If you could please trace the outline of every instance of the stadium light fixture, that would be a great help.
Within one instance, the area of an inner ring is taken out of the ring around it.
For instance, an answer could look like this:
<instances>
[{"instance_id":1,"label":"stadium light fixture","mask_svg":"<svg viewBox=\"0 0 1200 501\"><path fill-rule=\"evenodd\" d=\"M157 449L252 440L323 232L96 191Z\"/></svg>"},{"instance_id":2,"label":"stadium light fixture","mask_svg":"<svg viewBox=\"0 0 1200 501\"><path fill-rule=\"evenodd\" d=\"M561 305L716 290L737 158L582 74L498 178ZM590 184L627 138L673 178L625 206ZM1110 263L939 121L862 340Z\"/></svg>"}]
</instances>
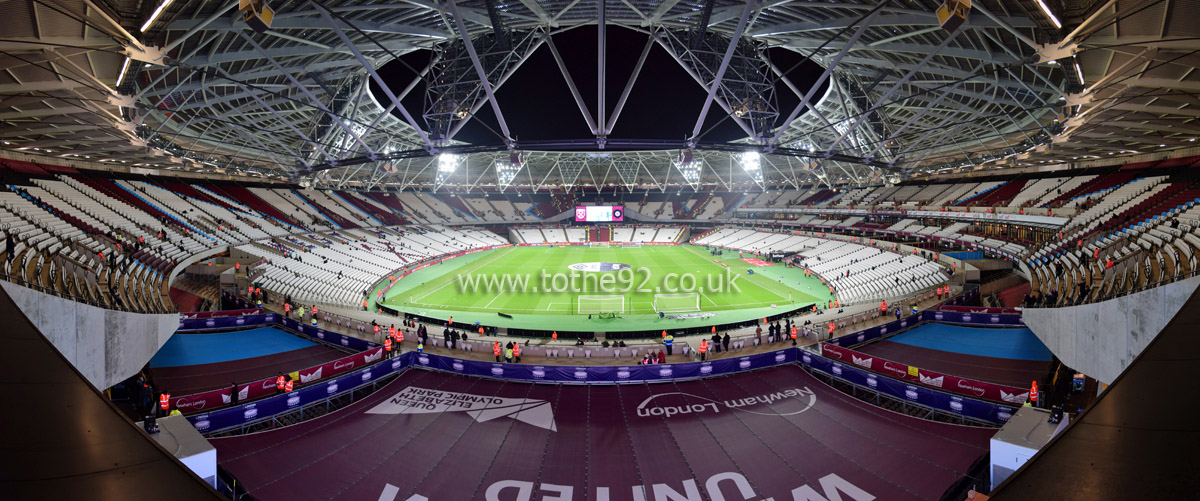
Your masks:
<instances>
[{"instance_id":1,"label":"stadium light fixture","mask_svg":"<svg viewBox=\"0 0 1200 501\"><path fill-rule=\"evenodd\" d=\"M510 154L508 160L496 160L494 164L497 178L497 184L502 188L509 186L517 176L525 162L523 156L518 151Z\"/></svg>"},{"instance_id":2,"label":"stadium light fixture","mask_svg":"<svg viewBox=\"0 0 1200 501\"><path fill-rule=\"evenodd\" d=\"M1077 60L1073 63L1081 86L1085 85L1085 83L1082 68Z\"/></svg>"},{"instance_id":3,"label":"stadium light fixture","mask_svg":"<svg viewBox=\"0 0 1200 501\"><path fill-rule=\"evenodd\" d=\"M439 187L447 181L457 168L464 158L451 153L442 153L437 156L437 170L435 178L435 185Z\"/></svg>"},{"instance_id":4,"label":"stadium light fixture","mask_svg":"<svg viewBox=\"0 0 1200 501\"><path fill-rule=\"evenodd\" d=\"M161 4L156 8L146 22L141 26L140 31L145 33L153 23L161 14L174 0L163 0Z\"/></svg>"},{"instance_id":5,"label":"stadium light fixture","mask_svg":"<svg viewBox=\"0 0 1200 501\"><path fill-rule=\"evenodd\" d=\"M438 155L438 172L445 173L453 172L457 168L458 159L456 155L449 153L443 153Z\"/></svg>"},{"instance_id":6,"label":"stadium light fixture","mask_svg":"<svg viewBox=\"0 0 1200 501\"><path fill-rule=\"evenodd\" d=\"M702 160L696 158L694 152L690 150L684 150L671 162L680 173L688 184L694 188L697 186L700 180Z\"/></svg>"},{"instance_id":7,"label":"stadium light fixture","mask_svg":"<svg viewBox=\"0 0 1200 501\"><path fill-rule=\"evenodd\" d=\"M1054 14L1049 8L1044 0L1035 0L1039 7L1057 29L1061 29L1062 25L1058 18Z\"/></svg>"},{"instance_id":8,"label":"stadium light fixture","mask_svg":"<svg viewBox=\"0 0 1200 501\"><path fill-rule=\"evenodd\" d=\"M743 153L739 157L739 161L744 169L748 171L757 171L760 169L761 155L755 151L748 151Z\"/></svg>"},{"instance_id":9,"label":"stadium light fixture","mask_svg":"<svg viewBox=\"0 0 1200 501\"><path fill-rule=\"evenodd\" d=\"M738 155L738 160L744 170L755 182L761 186L763 182L763 175L761 169L761 155L756 151L747 151Z\"/></svg>"},{"instance_id":10,"label":"stadium light fixture","mask_svg":"<svg viewBox=\"0 0 1200 501\"><path fill-rule=\"evenodd\" d=\"M126 56L123 64L118 74L116 81L115 87L120 87L123 81L125 75L131 62L131 57Z\"/></svg>"}]
</instances>

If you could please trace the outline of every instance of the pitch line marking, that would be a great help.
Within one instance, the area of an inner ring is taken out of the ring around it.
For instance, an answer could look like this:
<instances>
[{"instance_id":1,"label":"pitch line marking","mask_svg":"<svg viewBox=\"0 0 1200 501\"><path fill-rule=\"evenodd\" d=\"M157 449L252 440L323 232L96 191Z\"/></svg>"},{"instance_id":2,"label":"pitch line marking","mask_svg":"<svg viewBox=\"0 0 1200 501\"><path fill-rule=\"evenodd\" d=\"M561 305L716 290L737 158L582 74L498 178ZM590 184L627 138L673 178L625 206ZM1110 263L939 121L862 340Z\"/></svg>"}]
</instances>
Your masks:
<instances>
[{"instance_id":1,"label":"pitch line marking","mask_svg":"<svg viewBox=\"0 0 1200 501\"><path fill-rule=\"evenodd\" d=\"M458 275L465 274L469 274L474 272L480 268L486 263L490 264L491 261L495 261L498 257L507 253L508 252L495 252L497 253L479 260L478 262L467 265L470 268L469 271L459 271ZM418 300L422 300L435 293L443 288L456 282L452 277L446 283L427 293L417 298ZM506 249L497 249L500 251L511 249L512 248Z\"/></svg>"}]
</instances>

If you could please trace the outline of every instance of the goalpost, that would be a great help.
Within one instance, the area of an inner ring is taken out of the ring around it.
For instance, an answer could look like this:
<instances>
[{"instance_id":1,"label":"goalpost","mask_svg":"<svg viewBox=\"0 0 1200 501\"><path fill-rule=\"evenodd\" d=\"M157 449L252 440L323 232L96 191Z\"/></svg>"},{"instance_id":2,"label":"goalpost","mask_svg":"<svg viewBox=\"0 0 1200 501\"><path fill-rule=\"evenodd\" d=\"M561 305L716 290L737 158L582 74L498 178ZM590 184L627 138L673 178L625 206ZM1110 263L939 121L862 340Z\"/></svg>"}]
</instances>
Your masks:
<instances>
[{"instance_id":1,"label":"goalpost","mask_svg":"<svg viewBox=\"0 0 1200 501\"><path fill-rule=\"evenodd\" d=\"M690 312L700 311L700 297L699 293L694 292L690 293L655 294L654 299L654 308L655 312L667 313Z\"/></svg>"},{"instance_id":2,"label":"goalpost","mask_svg":"<svg viewBox=\"0 0 1200 501\"><path fill-rule=\"evenodd\" d=\"M583 314L625 313L625 297L620 295L581 295L577 297L577 314Z\"/></svg>"}]
</instances>

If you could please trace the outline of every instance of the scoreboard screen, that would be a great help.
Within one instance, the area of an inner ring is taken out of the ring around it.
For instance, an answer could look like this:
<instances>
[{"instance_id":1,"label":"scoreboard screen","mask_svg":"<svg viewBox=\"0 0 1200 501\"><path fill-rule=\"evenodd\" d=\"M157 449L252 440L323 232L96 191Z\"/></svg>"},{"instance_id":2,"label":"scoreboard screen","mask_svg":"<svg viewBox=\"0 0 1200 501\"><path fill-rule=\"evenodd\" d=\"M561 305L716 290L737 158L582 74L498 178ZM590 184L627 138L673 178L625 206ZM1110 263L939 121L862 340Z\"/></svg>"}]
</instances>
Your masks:
<instances>
[{"instance_id":1,"label":"scoreboard screen","mask_svg":"<svg viewBox=\"0 0 1200 501\"><path fill-rule=\"evenodd\" d=\"M623 221L623 206L577 206L575 210L575 221L580 222L618 222Z\"/></svg>"}]
</instances>

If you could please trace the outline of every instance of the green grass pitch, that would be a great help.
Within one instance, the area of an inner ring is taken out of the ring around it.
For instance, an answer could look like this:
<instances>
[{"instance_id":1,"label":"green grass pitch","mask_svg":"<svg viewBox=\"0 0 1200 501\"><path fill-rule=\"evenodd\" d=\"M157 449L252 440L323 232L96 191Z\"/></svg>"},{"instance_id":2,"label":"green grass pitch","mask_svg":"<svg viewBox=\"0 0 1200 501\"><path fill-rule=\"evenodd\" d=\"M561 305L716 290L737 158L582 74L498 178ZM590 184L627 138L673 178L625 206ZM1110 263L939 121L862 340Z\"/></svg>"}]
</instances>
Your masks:
<instances>
[{"instance_id":1,"label":"green grass pitch","mask_svg":"<svg viewBox=\"0 0 1200 501\"><path fill-rule=\"evenodd\" d=\"M706 249L689 245L645 247L544 246L510 247L467 255L419 270L404 278L386 294L385 304L409 310L424 309L448 312L504 313L530 315L578 315L579 295L622 297L624 316L657 316L654 307L655 294L696 293L699 297L699 310L703 312L722 312L768 308L785 308L825 302L831 299L827 289L817 278L804 277L802 271L781 266L755 267L740 260L736 253L728 251L714 259ZM577 271L570 267L584 263L616 263L630 268L619 271Z\"/></svg>"}]
</instances>

